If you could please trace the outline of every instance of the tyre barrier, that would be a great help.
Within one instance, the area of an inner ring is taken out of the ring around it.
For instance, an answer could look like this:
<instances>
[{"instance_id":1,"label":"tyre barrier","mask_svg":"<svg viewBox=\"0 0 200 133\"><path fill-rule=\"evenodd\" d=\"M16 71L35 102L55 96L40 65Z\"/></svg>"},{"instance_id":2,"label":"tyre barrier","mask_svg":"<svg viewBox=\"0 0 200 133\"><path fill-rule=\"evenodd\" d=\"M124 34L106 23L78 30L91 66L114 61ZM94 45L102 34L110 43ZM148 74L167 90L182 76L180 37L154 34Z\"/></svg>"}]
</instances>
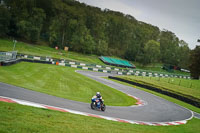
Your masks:
<instances>
[{"instance_id":1,"label":"tyre barrier","mask_svg":"<svg viewBox=\"0 0 200 133\"><path fill-rule=\"evenodd\" d=\"M4 61L0 62L0 66L8 66L21 62L21 59L15 59L17 60Z\"/></svg>"},{"instance_id":2,"label":"tyre barrier","mask_svg":"<svg viewBox=\"0 0 200 133\"><path fill-rule=\"evenodd\" d=\"M154 87L149 85L146 85L132 81L131 81L124 79L116 77L110 76L108 78L117 80L123 82L127 83L140 87L150 90L166 95L182 101L192 105L196 107L200 108L200 99L194 97L179 93L176 93L170 90L163 90L159 88Z\"/></svg>"}]
</instances>

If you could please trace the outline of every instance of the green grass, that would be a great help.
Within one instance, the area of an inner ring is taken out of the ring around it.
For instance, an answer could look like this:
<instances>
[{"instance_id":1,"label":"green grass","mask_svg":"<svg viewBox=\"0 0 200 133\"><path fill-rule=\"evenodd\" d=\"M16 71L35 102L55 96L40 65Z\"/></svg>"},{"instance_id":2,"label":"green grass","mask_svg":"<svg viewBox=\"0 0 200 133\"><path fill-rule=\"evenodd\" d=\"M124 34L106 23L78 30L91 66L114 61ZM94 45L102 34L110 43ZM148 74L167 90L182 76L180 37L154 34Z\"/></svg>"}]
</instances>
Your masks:
<instances>
[{"instance_id":1,"label":"green grass","mask_svg":"<svg viewBox=\"0 0 200 133\"><path fill-rule=\"evenodd\" d=\"M15 49L16 51L17 49L18 53L28 54L32 55L53 57L54 58L61 58L70 60L81 61L87 63L93 64L106 65L103 62L98 59L98 56L94 55L86 55L74 52L69 51L67 52L63 50L56 50L53 48L43 45L29 44L22 42L17 42ZM0 51L12 51L13 49L13 42L9 40L1 39L0 40Z\"/></svg>"},{"instance_id":2,"label":"green grass","mask_svg":"<svg viewBox=\"0 0 200 133\"><path fill-rule=\"evenodd\" d=\"M91 133L95 132L110 133L196 133L200 132L200 120L194 118L184 125L174 126L150 126L131 124L117 122L90 117L61 112L50 110L20 105L12 103L8 103L0 102L0 132L6 133L15 132L23 133L30 132L30 133L35 132L42 133L46 132L51 133Z\"/></svg>"},{"instance_id":3,"label":"green grass","mask_svg":"<svg viewBox=\"0 0 200 133\"><path fill-rule=\"evenodd\" d=\"M188 75L189 77L190 73L183 72L181 71L175 70L172 72L167 72L166 70L162 69L163 65L163 64L160 63L150 64L146 66L142 66L142 65L136 62L135 63L133 62L137 67L138 70L143 70L150 71L159 72L160 74L160 72L168 74L173 74Z\"/></svg>"},{"instance_id":4,"label":"green grass","mask_svg":"<svg viewBox=\"0 0 200 133\"><path fill-rule=\"evenodd\" d=\"M162 97L162 98L177 104L189 109L198 113L200 113L200 109L194 106L181 101L171 97L158 93L157 92L146 89L133 85L127 83L112 79L106 78L107 79L117 82L121 84L122 84L136 88L142 90L153 94L157 96Z\"/></svg>"},{"instance_id":5,"label":"green grass","mask_svg":"<svg viewBox=\"0 0 200 133\"><path fill-rule=\"evenodd\" d=\"M200 80L190 80L186 79L172 78L167 78L151 77L134 76L120 76L120 78L124 78L128 80L132 80L138 82L155 86L161 88L170 90L181 93L183 94L192 96L196 98L200 99Z\"/></svg>"},{"instance_id":6,"label":"green grass","mask_svg":"<svg viewBox=\"0 0 200 133\"><path fill-rule=\"evenodd\" d=\"M116 90L100 83L80 74L75 72L76 69L68 67L59 66L46 64L32 63L23 62L21 63L10 66L4 67L0 67L0 82L3 82L17 86L40 92L45 93L59 97L60 97L77 101L85 102L89 103L91 99L92 96L96 94L97 91L101 92L106 104L108 105L119 106L127 106L132 105L137 102L136 101L136 100L119 91Z\"/></svg>"}]
</instances>

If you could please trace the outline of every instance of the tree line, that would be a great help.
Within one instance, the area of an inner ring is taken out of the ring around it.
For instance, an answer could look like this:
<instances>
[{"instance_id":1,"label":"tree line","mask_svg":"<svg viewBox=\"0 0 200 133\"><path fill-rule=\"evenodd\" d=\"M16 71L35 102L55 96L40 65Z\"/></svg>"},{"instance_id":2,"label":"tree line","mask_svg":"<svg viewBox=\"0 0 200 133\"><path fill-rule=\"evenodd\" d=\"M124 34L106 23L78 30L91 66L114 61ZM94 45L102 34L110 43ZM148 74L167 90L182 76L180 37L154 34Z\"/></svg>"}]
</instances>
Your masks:
<instances>
[{"instance_id":1,"label":"tree line","mask_svg":"<svg viewBox=\"0 0 200 133\"><path fill-rule=\"evenodd\" d=\"M107 9L103 10L99 8L90 6L73 0L4 0L4 4L0 5L0 37L7 37L9 36L36 43L41 40L49 43L49 46L53 47L57 46L61 48L68 46L70 50L87 54L105 55L112 56L117 56L132 61L136 61L144 65L152 63L160 62L165 64L174 65L187 69L189 66L189 60L190 50L187 43L184 41L179 39L173 32L166 30L161 30L157 27L137 20L131 15L125 14Z\"/></svg>"}]
</instances>

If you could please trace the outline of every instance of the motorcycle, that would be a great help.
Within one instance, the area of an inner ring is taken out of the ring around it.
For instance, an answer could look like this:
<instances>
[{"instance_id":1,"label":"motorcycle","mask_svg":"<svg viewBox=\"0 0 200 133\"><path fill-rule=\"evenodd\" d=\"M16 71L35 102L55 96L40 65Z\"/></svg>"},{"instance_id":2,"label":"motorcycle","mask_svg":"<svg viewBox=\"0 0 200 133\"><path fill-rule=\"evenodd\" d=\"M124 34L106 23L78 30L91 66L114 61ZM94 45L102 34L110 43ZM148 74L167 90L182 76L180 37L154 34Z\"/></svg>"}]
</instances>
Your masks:
<instances>
[{"instance_id":1,"label":"motorcycle","mask_svg":"<svg viewBox=\"0 0 200 133\"><path fill-rule=\"evenodd\" d=\"M98 110L105 111L106 107L104 103L103 102L103 98L102 100L102 104L99 99L100 98L92 98L91 101L92 101L91 104L91 109L93 109L94 111L94 109Z\"/></svg>"}]
</instances>

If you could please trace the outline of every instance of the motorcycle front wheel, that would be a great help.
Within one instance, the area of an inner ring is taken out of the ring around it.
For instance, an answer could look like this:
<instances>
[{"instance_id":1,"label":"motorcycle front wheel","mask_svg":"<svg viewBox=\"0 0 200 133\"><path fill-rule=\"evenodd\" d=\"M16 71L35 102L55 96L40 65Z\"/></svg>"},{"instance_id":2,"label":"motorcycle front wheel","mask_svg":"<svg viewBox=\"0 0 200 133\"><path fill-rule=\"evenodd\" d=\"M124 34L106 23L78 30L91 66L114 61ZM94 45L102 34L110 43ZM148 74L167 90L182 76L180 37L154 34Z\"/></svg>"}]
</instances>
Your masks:
<instances>
[{"instance_id":1,"label":"motorcycle front wheel","mask_svg":"<svg viewBox=\"0 0 200 133\"><path fill-rule=\"evenodd\" d=\"M96 104L94 103L96 102L92 102L91 105L91 109L95 109Z\"/></svg>"},{"instance_id":2,"label":"motorcycle front wheel","mask_svg":"<svg viewBox=\"0 0 200 133\"><path fill-rule=\"evenodd\" d=\"M105 111L106 107L105 104L102 104L101 109L103 111Z\"/></svg>"}]
</instances>

